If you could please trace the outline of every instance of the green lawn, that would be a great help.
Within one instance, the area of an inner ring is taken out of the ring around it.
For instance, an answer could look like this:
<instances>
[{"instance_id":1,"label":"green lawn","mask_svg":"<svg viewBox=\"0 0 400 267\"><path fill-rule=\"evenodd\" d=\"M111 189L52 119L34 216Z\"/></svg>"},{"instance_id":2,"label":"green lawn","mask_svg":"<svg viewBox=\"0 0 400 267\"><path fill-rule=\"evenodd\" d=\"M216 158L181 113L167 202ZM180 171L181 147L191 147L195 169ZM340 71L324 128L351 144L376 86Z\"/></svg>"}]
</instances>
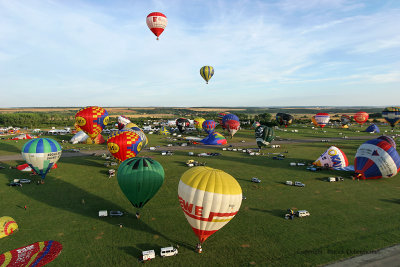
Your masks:
<instances>
[{"instance_id":1,"label":"green lawn","mask_svg":"<svg viewBox=\"0 0 400 267\"><path fill-rule=\"evenodd\" d=\"M48 174L44 185L27 184L20 188L6 186L10 179L32 177L13 169L0 170L0 216L12 216L21 228L13 235L0 240L0 253L36 242L53 239L61 242L64 248L61 255L48 266L130 266L139 265L137 260L142 250L155 249L158 255L161 247L179 244L179 253L176 257L165 258L157 257L149 265L186 266L241 266L254 265L285 266L316 266L398 243L400 236L398 224L400 217L400 182L399 177L374 181L351 181L349 173L332 171L308 172L305 166L289 167L291 161L312 162L333 143L337 145L346 153L352 165L357 148L363 141L339 139L329 143L300 143L283 145L277 149L263 149L264 153L288 150L285 161L272 160L272 155L253 157L241 152L223 151L219 148L193 148L193 152L221 152L221 156L209 158L198 158L209 166L226 171L238 180L247 199L243 201L239 212L233 220L206 241L203 246L203 255L194 252L197 239L182 213L177 197L177 188L180 177L188 168L183 163L192 157L187 155L188 150L175 152L174 156L161 156L159 151L141 151L140 156L152 156L163 165L166 174L164 184L156 195L141 211L141 219L137 220L134 215L136 211L122 193L115 178L108 179L104 158L92 156L88 157L61 158L57 168ZM345 129L326 129L326 133L308 128L289 128L287 132L276 131L279 137L292 139L340 137L339 132L345 133ZM0 155L19 153L24 141L0 140ZM287 208L307 209L312 216L292 221L283 219ZM129 214L120 218L98 218L98 211L102 209L121 210ZM253 131L243 130L234 135L233 142L254 140ZM166 145L169 141L164 136L148 135L150 146ZM105 145L69 145L63 148L107 149ZM284 186L285 180L296 180L306 183L306 188ZM325 177L340 175L346 178L344 182L327 183ZM250 183L251 176L263 180L260 184ZM20 162L11 161L0 164L4 166L12 166ZM349 130L347 136L366 135ZM71 138L54 136L58 140ZM299 133L292 133L291 129L298 129ZM27 204L28 210L22 209Z\"/></svg>"}]
</instances>

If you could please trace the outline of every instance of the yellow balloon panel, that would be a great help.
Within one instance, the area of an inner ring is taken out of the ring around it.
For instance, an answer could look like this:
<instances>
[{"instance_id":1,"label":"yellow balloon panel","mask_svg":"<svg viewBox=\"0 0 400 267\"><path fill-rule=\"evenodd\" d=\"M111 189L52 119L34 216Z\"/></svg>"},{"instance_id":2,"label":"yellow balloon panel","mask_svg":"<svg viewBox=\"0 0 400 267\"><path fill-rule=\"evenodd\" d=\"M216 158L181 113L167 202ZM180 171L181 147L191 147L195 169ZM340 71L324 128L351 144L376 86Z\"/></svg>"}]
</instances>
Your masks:
<instances>
[{"instance_id":1,"label":"yellow balloon panel","mask_svg":"<svg viewBox=\"0 0 400 267\"><path fill-rule=\"evenodd\" d=\"M18 226L14 219L8 216L2 216L4 217L0 217L0 238L6 237L14 232L18 229Z\"/></svg>"}]
</instances>

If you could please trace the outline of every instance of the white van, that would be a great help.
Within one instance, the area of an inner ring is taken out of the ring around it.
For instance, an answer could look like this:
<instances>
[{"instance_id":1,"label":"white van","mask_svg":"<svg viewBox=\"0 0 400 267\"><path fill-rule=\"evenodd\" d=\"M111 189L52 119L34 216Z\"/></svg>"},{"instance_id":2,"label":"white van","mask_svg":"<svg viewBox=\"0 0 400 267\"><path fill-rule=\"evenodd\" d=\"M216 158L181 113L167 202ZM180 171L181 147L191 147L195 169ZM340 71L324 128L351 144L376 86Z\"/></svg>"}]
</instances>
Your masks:
<instances>
[{"instance_id":1,"label":"white van","mask_svg":"<svg viewBox=\"0 0 400 267\"><path fill-rule=\"evenodd\" d=\"M155 251L153 250L149 250L147 251L143 251L142 254L142 260L144 261L148 261L155 258Z\"/></svg>"},{"instance_id":2,"label":"white van","mask_svg":"<svg viewBox=\"0 0 400 267\"><path fill-rule=\"evenodd\" d=\"M100 210L99 213L99 217L107 217L108 215L108 211L106 210Z\"/></svg>"},{"instance_id":3,"label":"white van","mask_svg":"<svg viewBox=\"0 0 400 267\"><path fill-rule=\"evenodd\" d=\"M310 213L306 210L300 210L297 212L297 216L299 217L303 217L310 216Z\"/></svg>"},{"instance_id":4,"label":"white van","mask_svg":"<svg viewBox=\"0 0 400 267\"><path fill-rule=\"evenodd\" d=\"M163 257L169 256L173 256L177 254L178 254L178 250L176 248L172 247L164 247L166 248L161 248L160 255Z\"/></svg>"}]
</instances>

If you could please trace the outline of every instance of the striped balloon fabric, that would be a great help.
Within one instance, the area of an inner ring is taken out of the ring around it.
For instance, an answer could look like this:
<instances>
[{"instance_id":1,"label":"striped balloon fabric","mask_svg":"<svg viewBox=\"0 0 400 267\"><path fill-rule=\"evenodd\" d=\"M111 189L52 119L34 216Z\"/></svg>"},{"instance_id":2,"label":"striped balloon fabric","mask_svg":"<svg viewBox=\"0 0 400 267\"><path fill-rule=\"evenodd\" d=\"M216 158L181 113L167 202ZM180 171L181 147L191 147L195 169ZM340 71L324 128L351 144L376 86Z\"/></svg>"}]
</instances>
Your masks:
<instances>
[{"instance_id":1,"label":"striped balloon fabric","mask_svg":"<svg viewBox=\"0 0 400 267\"><path fill-rule=\"evenodd\" d=\"M37 174L41 175L43 180L48 172L59 159L62 153L62 148L58 142L50 138L39 138L31 140L24 145L22 149L22 157Z\"/></svg>"},{"instance_id":2,"label":"striped balloon fabric","mask_svg":"<svg viewBox=\"0 0 400 267\"><path fill-rule=\"evenodd\" d=\"M146 21L148 28L157 36L157 40L159 40L159 37L162 33L166 27L168 23L167 17L162 13L158 12L152 12L147 16Z\"/></svg>"},{"instance_id":3,"label":"striped balloon fabric","mask_svg":"<svg viewBox=\"0 0 400 267\"><path fill-rule=\"evenodd\" d=\"M208 82L212 77L214 74L214 68L211 66L203 66L200 70L200 74L206 82L208 85Z\"/></svg>"}]
</instances>

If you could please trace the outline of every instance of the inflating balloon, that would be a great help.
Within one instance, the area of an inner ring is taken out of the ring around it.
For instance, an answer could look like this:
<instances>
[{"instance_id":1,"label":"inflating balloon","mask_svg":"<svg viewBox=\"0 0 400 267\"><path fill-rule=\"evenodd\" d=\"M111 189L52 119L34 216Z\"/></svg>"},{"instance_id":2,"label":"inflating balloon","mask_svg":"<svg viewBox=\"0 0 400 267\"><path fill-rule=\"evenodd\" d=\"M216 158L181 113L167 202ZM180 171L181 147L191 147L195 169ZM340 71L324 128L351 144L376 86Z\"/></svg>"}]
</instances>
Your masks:
<instances>
[{"instance_id":1,"label":"inflating balloon","mask_svg":"<svg viewBox=\"0 0 400 267\"><path fill-rule=\"evenodd\" d=\"M261 125L255 129L255 136L258 147L261 149L261 147L269 145L275 137L274 130L273 128L267 126Z\"/></svg>"},{"instance_id":2,"label":"inflating balloon","mask_svg":"<svg viewBox=\"0 0 400 267\"><path fill-rule=\"evenodd\" d=\"M147 16L146 21L148 27L153 33L157 38L158 41L159 39L159 37L162 33L166 27L168 23L167 17L162 13L158 12L152 12Z\"/></svg>"},{"instance_id":3,"label":"inflating balloon","mask_svg":"<svg viewBox=\"0 0 400 267\"><path fill-rule=\"evenodd\" d=\"M120 117L119 115L117 119L118 123L118 129L121 130L128 124L132 122L125 116L121 115Z\"/></svg>"},{"instance_id":4,"label":"inflating balloon","mask_svg":"<svg viewBox=\"0 0 400 267\"><path fill-rule=\"evenodd\" d=\"M86 107L81 109L76 113L75 117L76 123L85 133L89 135L89 137L93 139L100 133L101 133L105 126L108 124L109 120L108 112L104 109L100 107L95 106Z\"/></svg>"},{"instance_id":5,"label":"inflating balloon","mask_svg":"<svg viewBox=\"0 0 400 267\"><path fill-rule=\"evenodd\" d=\"M383 136L379 136L378 139L381 139L387 142L396 149L396 144L395 140L391 137L390 136L382 135Z\"/></svg>"},{"instance_id":6,"label":"inflating balloon","mask_svg":"<svg viewBox=\"0 0 400 267\"><path fill-rule=\"evenodd\" d=\"M161 135L171 135L171 131L167 128L168 127L162 126L159 132Z\"/></svg>"},{"instance_id":7,"label":"inflating balloon","mask_svg":"<svg viewBox=\"0 0 400 267\"><path fill-rule=\"evenodd\" d=\"M365 131L367 132L374 133L379 133L380 131L379 127L377 125L373 124L369 126L368 126Z\"/></svg>"},{"instance_id":8,"label":"inflating balloon","mask_svg":"<svg viewBox=\"0 0 400 267\"><path fill-rule=\"evenodd\" d=\"M221 134L217 132L211 132L207 137L200 141L202 143L206 145L223 145L227 144L227 141L225 137Z\"/></svg>"},{"instance_id":9,"label":"inflating balloon","mask_svg":"<svg viewBox=\"0 0 400 267\"><path fill-rule=\"evenodd\" d=\"M348 165L348 160L344 152L338 148L334 146L331 146L315 161L312 163L313 165L326 167L335 168L347 167Z\"/></svg>"},{"instance_id":10,"label":"inflating balloon","mask_svg":"<svg viewBox=\"0 0 400 267\"><path fill-rule=\"evenodd\" d=\"M201 244L210 236L227 224L238 212L242 201L242 190L238 182L230 175L220 170L207 167L194 167L185 172L181 177L178 187L178 198L182 209L186 218L199 240L198 249L201 249Z\"/></svg>"},{"instance_id":11,"label":"inflating balloon","mask_svg":"<svg viewBox=\"0 0 400 267\"><path fill-rule=\"evenodd\" d=\"M330 115L327 113L317 113L315 116L315 120L319 127L320 126L322 128L328 123L330 119Z\"/></svg>"},{"instance_id":12,"label":"inflating balloon","mask_svg":"<svg viewBox=\"0 0 400 267\"><path fill-rule=\"evenodd\" d=\"M348 115L344 114L342 115L341 116L341 124L344 125L348 125L350 123L351 119L352 118Z\"/></svg>"},{"instance_id":13,"label":"inflating balloon","mask_svg":"<svg viewBox=\"0 0 400 267\"><path fill-rule=\"evenodd\" d=\"M357 123L361 125L365 123L368 119L369 117L368 113L367 113L363 111L361 111L357 112L354 116L354 119Z\"/></svg>"},{"instance_id":14,"label":"inflating balloon","mask_svg":"<svg viewBox=\"0 0 400 267\"><path fill-rule=\"evenodd\" d=\"M381 138L376 138L378 139L373 139L366 142L359 147L356 153L354 167L355 165L355 177L359 179L378 179L384 177L391 177L397 174L400 168L400 157L398 153L395 148L389 143Z\"/></svg>"},{"instance_id":15,"label":"inflating balloon","mask_svg":"<svg viewBox=\"0 0 400 267\"><path fill-rule=\"evenodd\" d=\"M400 107L386 107L382 112L382 117L389 123L392 128L392 130L395 126L400 120Z\"/></svg>"},{"instance_id":16,"label":"inflating balloon","mask_svg":"<svg viewBox=\"0 0 400 267\"><path fill-rule=\"evenodd\" d=\"M202 128L203 123L205 120L205 119L200 117L196 117L194 120L194 126L199 133L203 131L203 126Z\"/></svg>"},{"instance_id":17,"label":"inflating balloon","mask_svg":"<svg viewBox=\"0 0 400 267\"><path fill-rule=\"evenodd\" d=\"M187 119L183 118L179 118L176 120L176 124L178 129L181 133L184 133L186 129L186 127L189 127L190 123L191 122Z\"/></svg>"},{"instance_id":18,"label":"inflating balloon","mask_svg":"<svg viewBox=\"0 0 400 267\"><path fill-rule=\"evenodd\" d=\"M205 120L202 125L202 127L205 132L209 134L213 132L214 132L216 126L216 122L213 120Z\"/></svg>"},{"instance_id":19,"label":"inflating balloon","mask_svg":"<svg viewBox=\"0 0 400 267\"><path fill-rule=\"evenodd\" d=\"M58 142L50 138L39 138L31 140L24 145L21 152L23 158L35 172L41 176L43 183L47 173L58 160L61 156L62 152L62 148Z\"/></svg>"}]
</instances>

